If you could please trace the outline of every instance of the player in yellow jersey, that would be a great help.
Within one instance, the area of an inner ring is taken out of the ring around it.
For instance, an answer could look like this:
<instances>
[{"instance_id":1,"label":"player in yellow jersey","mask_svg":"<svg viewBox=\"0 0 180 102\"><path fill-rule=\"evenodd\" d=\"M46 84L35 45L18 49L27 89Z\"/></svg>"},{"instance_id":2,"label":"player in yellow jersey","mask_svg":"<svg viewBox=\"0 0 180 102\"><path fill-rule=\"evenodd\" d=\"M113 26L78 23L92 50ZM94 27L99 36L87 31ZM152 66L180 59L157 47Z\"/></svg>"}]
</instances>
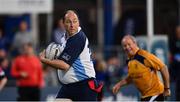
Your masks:
<instances>
[{"instance_id":1,"label":"player in yellow jersey","mask_svg":"<svg viewBox=\"0 0 180 102\"><path fill-rule=\"evenodd\" d=\"M126 85L130 83L133 83L137 88L140 92L142 96L141 97L141 101L164 101L164 96L170 96L170 88L169 73L167 68L165 64L159 59L154 55L144 50L140 49L137 45L136 40L133 36L129 35L126 35L122 40L122 45L128 57L128 76L124 79L118 82L113 88L113 93L116 94L122 86ZM161 74L163 79L163 82L161 82L157 74L157 73L159 70Z\"/></svg>"}]
</instances>

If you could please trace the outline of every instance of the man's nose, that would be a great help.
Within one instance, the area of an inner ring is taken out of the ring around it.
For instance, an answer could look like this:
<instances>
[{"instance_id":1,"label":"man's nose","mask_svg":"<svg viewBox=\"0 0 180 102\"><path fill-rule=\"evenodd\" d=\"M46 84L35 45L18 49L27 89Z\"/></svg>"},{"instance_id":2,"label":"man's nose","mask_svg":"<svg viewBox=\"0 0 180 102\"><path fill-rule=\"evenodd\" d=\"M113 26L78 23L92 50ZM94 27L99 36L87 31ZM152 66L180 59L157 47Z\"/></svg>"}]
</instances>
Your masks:
<instances>
[{"instance_id":1,"label":"man's nose","mask_svg":"<svg viewBox=\"0 0 180 102\"><path fill-rule=\"evenodd\" d=\"M75 26L74 25L71 21L70 26L71 27Z\"/></svg>"},{"instance_id":2,"label":"man's nose","mask_svg":"<svg viewBox=\"0 0 180 102\"><path fill-rule=\"evenodd\" d=\"M126 49L129 49L131 47L127 46L126 45Z\"/></svg>"}]
</instances>

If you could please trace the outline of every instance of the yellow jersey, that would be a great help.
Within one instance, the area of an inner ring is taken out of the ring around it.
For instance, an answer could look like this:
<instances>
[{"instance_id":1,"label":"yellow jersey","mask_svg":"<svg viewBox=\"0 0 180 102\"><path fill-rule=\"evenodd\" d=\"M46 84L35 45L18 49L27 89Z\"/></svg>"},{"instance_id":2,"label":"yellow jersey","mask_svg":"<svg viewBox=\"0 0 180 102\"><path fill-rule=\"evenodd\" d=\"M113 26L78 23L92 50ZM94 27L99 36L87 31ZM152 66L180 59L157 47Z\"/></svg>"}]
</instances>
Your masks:
<instances>
[{"instance_id":1,"label":"yellow jersey","mask_svg":"<svg viewBox=\"0 0 180 102\"><path fill-rule=\"evenodd\" d=\"M142 96L142 98L146 98L147 97L157 95L163 93L164 89L164 85L163 84L160 80L157 74L157 71L165 67L165 64L159 59L154 55L144 50L140 49L134 56L129 59L128 64L128 78L129 76L131 80L132 78L132 81L138 89L140 92Z\"/></svg>"}]
</instances>

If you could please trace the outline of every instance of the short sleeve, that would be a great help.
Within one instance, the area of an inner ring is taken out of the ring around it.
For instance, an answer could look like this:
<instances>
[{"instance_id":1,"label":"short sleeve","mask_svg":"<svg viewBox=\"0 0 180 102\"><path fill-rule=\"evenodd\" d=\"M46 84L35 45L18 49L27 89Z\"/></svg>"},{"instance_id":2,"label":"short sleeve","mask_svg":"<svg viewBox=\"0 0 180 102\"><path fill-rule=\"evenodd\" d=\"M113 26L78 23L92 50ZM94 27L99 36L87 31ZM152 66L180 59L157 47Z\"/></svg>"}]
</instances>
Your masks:
<instances>
[{"instance_id":1,"label":"short sleeve","mask_svg":"<svg viewBox=\"0 0 180 102\"><path fill-rule=\"evenodd\" d=\"M71 66L73 63L79 56L83 50L85 45L86 37L81 34L80 35L79 33L75 35L67 40L66 46L62 53L61 54L58 59L62 60Z\"/></svg>"},{"instance_id":2,"label":"short sleeve","mask_svg":"<svg viewBox=\"0 0 180 102\"><path fill-rule=\"evenodd\" d=\"M150 67L154 69L159 70L165 66L165 65L159 58L152 54L148 54L147 59L146 57L147 62L149 62Z\"/></svg>"}]
</instances>

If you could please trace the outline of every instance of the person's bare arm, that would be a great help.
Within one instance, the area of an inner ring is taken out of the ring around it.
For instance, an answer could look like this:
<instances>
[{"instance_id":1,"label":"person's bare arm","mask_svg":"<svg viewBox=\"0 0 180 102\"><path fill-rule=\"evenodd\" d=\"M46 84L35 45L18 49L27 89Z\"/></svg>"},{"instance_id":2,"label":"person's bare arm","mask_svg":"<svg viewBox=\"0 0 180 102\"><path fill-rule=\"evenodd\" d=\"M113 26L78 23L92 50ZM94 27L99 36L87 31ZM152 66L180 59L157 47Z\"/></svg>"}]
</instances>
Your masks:
<instances>
[{"instance_id":1,"label":"person's bare arm","mask_svg":"<svg viewBox=\"0 0 180 102\"><path fill-rule=\"evenodd\" d=\"M55 59L56 60L52 60L45 58L45 51L42 51L39 56L40 59L42 63L44 63L54 68L62 70L68 70L70 67L70 65L61 60Z\"/></svg>"},{"instance_id":2,"label":"person's bare arm","mask_svg":"<svg viewBox=\"0 0 180 102\"><path fill-rule=\"evenodd\" d=\"M126 78L120 81L116 84L115 85L112 90L114 94L118 94L117 93L121 87L130 83L131 83L131 80L129 76L126 77Z\"/></svg>"},{"instance_id":3,"label":"person's bare arm","mask_svg":"<svg viewBox=\"0 0 180 102\"><path fill-rule=\"evenodd\" d=\"M6 77L4 78L0 81L0 91L1 91L7 82L7 78Z\"/></svg>"},{"instance_id":4,"label":"person's bare arm","mask_svg":"<svg viewBox=\"0 0 180 102\"><path fill-rule=\"evenodd\" d=\"M164 85L164 96L170 96L171 92L170 94L170 83L169 72L166 65L165 67L164 65L164 67L160 69L161 74L163 79Z\"/></svg>"}]
</instances>

